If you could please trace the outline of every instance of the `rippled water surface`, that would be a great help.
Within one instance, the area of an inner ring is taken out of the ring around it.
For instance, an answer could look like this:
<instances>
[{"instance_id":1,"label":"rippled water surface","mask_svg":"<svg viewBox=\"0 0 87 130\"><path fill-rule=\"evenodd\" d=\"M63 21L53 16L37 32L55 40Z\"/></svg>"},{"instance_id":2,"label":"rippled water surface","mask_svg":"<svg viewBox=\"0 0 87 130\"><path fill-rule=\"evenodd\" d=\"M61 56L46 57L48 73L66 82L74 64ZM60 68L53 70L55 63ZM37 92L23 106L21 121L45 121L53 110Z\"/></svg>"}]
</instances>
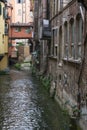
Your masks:
<instances>
[{"instance_id":1,"label":"rippled water surface","mask_svg":"<svg viewBox=\"0 0 87 130\"><path fill-rule=\"evenodd\" d=\"M39 85L38 81L35 80L35 78L33 78L27 73L19 71L11 70L11 72L9 76L0 76L0 130L70 130L68 121L67 117L64 117L58 105L51 99L50 99L49 95L43 87ZM76 129L71 129L74 130Z\"/></svg>"}]
</instances>

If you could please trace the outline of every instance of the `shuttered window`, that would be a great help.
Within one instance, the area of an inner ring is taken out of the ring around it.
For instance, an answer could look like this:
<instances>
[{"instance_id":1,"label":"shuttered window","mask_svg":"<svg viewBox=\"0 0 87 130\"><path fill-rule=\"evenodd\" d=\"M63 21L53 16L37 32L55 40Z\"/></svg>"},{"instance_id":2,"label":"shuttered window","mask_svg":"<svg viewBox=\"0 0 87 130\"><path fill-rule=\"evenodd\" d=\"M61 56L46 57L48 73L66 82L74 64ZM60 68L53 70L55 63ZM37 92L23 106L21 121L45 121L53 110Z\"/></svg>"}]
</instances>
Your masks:
<instances>
[{"instance_id":1,"label":"shuttered window","mask_svg":"<svg viewBox=\"0 0 87 130\"><path fill-rule=\"evenodd\" d=\"M3 16L4 20L6 16L5 10L5 7L3 7Z\"/></svg>"}]
</instances>

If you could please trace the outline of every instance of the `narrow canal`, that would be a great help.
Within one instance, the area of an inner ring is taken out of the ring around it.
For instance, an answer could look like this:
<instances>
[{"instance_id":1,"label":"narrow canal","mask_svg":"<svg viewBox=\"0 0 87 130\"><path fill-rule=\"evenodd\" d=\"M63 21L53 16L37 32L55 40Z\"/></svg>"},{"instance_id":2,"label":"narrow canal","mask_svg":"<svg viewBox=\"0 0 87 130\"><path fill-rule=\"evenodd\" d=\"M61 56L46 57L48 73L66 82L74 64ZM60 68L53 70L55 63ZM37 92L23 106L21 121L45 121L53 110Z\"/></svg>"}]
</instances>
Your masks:
<instances>
[{"instance_id":1,"label":"narrow canal","mask_svg":"<svg viewBox=\"0 0 87 130\"><path fill-rule=\"evenodd\" d=\"M10 75L2 76L0 76L0 130L79 130L79 129L71 127L70 128L71 124L69 122L68 118L63 115L57 103L56 103L50 98L48 93L46 91L35 79L35 76L33 79L30 75L30 74L24 72L13 70L11 70Z\"/></svg>"}]
</instances>

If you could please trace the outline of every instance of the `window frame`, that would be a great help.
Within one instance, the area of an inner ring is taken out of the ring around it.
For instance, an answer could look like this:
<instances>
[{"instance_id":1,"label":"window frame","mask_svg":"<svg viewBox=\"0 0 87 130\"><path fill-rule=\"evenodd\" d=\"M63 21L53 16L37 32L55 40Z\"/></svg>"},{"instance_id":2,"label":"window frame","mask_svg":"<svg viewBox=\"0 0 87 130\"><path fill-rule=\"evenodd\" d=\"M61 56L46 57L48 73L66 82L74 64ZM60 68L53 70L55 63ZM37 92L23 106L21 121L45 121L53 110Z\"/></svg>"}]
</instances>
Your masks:
<instances>
[{"instance_id":1,"label":"window frame","mask_svg":"<svg viewBox=\"0 0 87 130\"><path fill-rule=\"evenodd\" d=\"M58 48L58 41L57 43L58 35L58 27L54 27L53 29L52 27L52 48L51 52L52 56L57 57L58 51L57 52Z\"/></svg>"},{"instance_id":2,"label":"window frame","mask_svg":"<svg viewBox=\"0 0 87 130\"><path fill-rule=\"evenodd\" d=\"M76 59L75 58L75 41L74 37L75 31L75 25L74 18L71 18L69 23L70 27L69 29L71 30L69 30L70 34L69 38L70 40L69 39L70 44L70 58Z\"/></svg>"},{"instance_id":3,"label":"window frame","mask_svg":"<svg viewBox=\"0 0 87 130\"><path fill-rule=\"evenodd\" d=\"M77 36L76 36L77 50L77 58L79 59L80 58L81 60L82 50L82 43L83 29L83 24L81 16L81 14L78 14L76 18L76 32Z\"/></svg>"}]
</instances>

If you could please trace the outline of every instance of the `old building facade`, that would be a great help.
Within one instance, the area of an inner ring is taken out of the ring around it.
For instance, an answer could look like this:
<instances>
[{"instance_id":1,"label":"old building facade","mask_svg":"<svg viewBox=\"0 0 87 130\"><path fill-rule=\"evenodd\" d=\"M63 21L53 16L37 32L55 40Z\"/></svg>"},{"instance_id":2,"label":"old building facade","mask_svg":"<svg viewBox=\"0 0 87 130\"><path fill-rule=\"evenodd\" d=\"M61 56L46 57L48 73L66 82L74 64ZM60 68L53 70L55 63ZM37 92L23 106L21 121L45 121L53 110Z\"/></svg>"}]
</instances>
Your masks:
<instances>
[{"instance_id":1,"label":"old building facade","mask_svg":"<svg viewBox=\"0 0 87 130\"><path fill-rule=\"evenodd\" d=\"M70 114L75 116L76 114L80 112L82 119L83 117L84 122L86 122L87 118L87 95L86 76L86 53L84 56L86 46L84 46L85 42L85 30L86 24L85 26L86 11L83 5L76 0L65 0L63 1L59 0L55 0L50 2L50 14L51 14L50 18L52 35L51 38L51 46L49 60L49 74L52 76L53 82L51 87L53 87L53 83L55 83L56 90L55 99L61 104L67 104L65 105L69 110ZM79 112L75 113L74 114L75 111L76 110ZM85 58L84 63L83 62L84 57Z\"/></svg>"},{"instance_id":2,"label":"old building facade","mask_svg":"<svg viewBox=\"0 0 87 130\"><path fill-rule=\"evenodd\" d=\"M8 9L8 14L10 18L9 35L9 56L13 58L16 58L18 53L17 54L17 49L16 45L22 44L25 45L30 46L27 44L31 43L28 41L30 40L28 39L33 37L33 4L31 0L9 0L8 3L8 7L11 7L9 8Z\"/></svg>"},{"instance_id":3,"label":"old building facade","mask_svg":"<svg viewBox=\"0 0 87 130\"><path fill-rule=\"evenodd\" d=\"M0 3L0 70L5 70L8 66L8 23L6 21L6 13L5 9L6 11L5 3L6 1L5 0L1 0Z\"/></svg>"},{"instance_id":4,"label":"old building facade","mask_svg":"<svg viewBox=\"0 0 87 130\"><path fill-rule=\"evenodd\" d=\"M49 0L36 0L34 3L34 33L35 47L37 52L39 52L38 57L38 59L37 57L39 65L40 73L44 73L46 71L47 67L47 63L48 47L48 41L50 40L51 36L51 34L49 24L49 11L48 13L49 7L48 9L49 3L48 5Z\"/></svg>"},{"instance_id":5,"label":"old building facade","mask_svg":"<svg viewBox=\"0 0 87 130\"><path fill-rule=\"evenodd\" d=\"M57 78L57 82L58 88L66 90L66 92L63 92L70 94L70 90L71 91L71 95L77 100L75 96L77 95L78 87L77 86L78 81L78 77L76 74L77 72L79 76L79 71L81 63L82 57L82 38L84 34L83 33L84 31L82 30L83 26L82 23L82 19L79 7L78 2L73 0L73 1L70 2L66 4L66 6L62 3L60 1L59 5L58 3L51 4L51 5L55 5L52 8L51 24L52 30L52 35L51 48L49 62L50 60L49 69L50 69L49 71L53 70L52 67L53 64L55 69L53 72L49 72L51 73L55 72L55 74L53 76L53 80L56 80ZM54 64L54 59L55 61L55 65ZM62 96L62 92L60 95ZM64 96L66 97L67 94ZM74 12L73 10L74 7ZM68 101L68 96L67 99ZM58 6L56 5L58 4ZM59 89L58 91L60 91ZM73 82L74 81L76 82ZM73 95L74 94L76 95ZM75 105L75 102L74 103Z\"/></svg>"},{"instance_id":6,"label":"old building facade","mask_svg":"<svg viewBox=\"0 0 87 130\"><path fill-rule=\"evenodd\" d=\"M39 45L40 51L40 58L39 56L40 62L40 66L41 70L39 71L44 70L41 68L47 69L47 74L51 76L52 80L50 92L54 91L54 89L56 90L55 95L55 99L61 104L68 108L70 114L75 117L80 115L82 120L83 120L84 124L86 124L87 118L87 84L86 86L87 81L86 76L87 72L86 50L87 36L86 32L87 32L86 26L87 22L87 13L86 8L81 0L54 0L48 1L50 0L42 1L37 0L37 11L35 12L37 20L34 25L36 29L35 31L40 47ZM51 40L47 37L49 33L47 29L45 31L47 32L47 36L41 38L41 27L44 19L48 19L51 26ZM49 7L49 11L50 13L48 18L46 11L47 13L48 11L48 6ZM82 125L82 126L84 130L86 129L86 125ZM37 25L39 26L37 28L36 24ZM47 57L48 60L46 60ZM44 59L45 56L45 60Z\"/></svg>"}]
</instances>

